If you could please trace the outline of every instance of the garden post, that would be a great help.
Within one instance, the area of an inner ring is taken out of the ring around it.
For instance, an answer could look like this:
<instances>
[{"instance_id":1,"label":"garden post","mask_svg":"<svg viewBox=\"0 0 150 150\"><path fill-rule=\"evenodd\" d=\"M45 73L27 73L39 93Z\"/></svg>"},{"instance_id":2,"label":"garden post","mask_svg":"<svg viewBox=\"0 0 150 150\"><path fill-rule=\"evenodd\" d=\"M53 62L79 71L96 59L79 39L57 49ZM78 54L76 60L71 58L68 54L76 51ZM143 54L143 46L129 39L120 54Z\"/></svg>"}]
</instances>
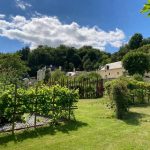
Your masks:
<instances>
[{"instance_id":1,"label":"garden post","mask_svg":"<svg viewBox=\"0 0 150 150\"><path fill-rule=\"evenodd\" d=\"M16 111L16 107L17 93L17 83L15 83L15 87L14 98L13 111L12 125L12 133L14 136L15 126L15 119Z\"/></svg>"},{"instance_id":2,"label":"garden post","mask_svg":"<svg viewBox=\"0 0 150 150\"><path fill-rule=\"evenodd\" d=\"M53 123L55 124L56 123L56 119L55 116L56 118L55 113L55 88L54 86L53 93L52 106L53 119Z\"/></svg>"},{"instance_id":3,"label":"garden post","mask_svg":"<svg viewBox=\"0 0 150 150\"><path fill-rule=\"evenodd\" d=\"M70 120L71 116L71 103L69 98L69 104L68 108L69 112L68 120Z\"/></svg>"},{"instance_id":4,"label":"garden post","mask_svg":"<svg viewBox=\"0 0 150 150\"><path fill-rule=\"evenodd\" d=\"M34 118L34 128L36 128L36 121L37 115L36 117L37 111L37 102L38 90L38 85L36 85L35 92L35 105Z\"/></svg>"}]
</instances>

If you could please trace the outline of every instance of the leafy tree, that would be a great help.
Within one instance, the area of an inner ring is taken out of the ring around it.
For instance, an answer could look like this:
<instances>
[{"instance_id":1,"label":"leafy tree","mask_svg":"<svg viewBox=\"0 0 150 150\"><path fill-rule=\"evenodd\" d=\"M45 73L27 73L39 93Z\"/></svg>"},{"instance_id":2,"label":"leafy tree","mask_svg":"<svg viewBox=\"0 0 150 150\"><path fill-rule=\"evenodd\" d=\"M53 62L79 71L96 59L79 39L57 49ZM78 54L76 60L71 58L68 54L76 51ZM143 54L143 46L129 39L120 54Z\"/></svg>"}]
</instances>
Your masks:
<instances>
[{"instance_id":1,"label":"leafy tree","mask_svg":"<svg viewBox=\"0 0 150 150\"><path fill-rule=\"evenodd\" d=\"M137 51L141 52L140 51L145 53L149 53L147 52L150 51L150 38L144 38L143 40L143 36L141 34L135 33L137 34L133 35L129 41L129 43L125 45L121 46L119 50L111 55L111 62L121 61L125 54L126 55L128 52L133 51Z\"/></svg>"},{"instance_id":2,"label":"leafy tree","mask_svg":"<svg viewBox=\"0 0 150 150\"><path fill-rule=\"evenodd\" d=\"M25 47L25 48L20 49L22 50L17 51L17 55L18 53L20 55L22 60L24 61L28 61L28 57L30 52L30 48L29 47Z\"/></svg>"},{"instance_id":3,"label":"leafy tree","mask_svg":"<svg viewBox=\"0 0 150 150\"><path fill-rule=\"evenodd\" d=\"M66 77L64 72L58 69L57 69L51 73L52 80L53 78L55 81L59 81L58 80Z\"/></svg>"},{"instance_id":4,"label":"leafy tree","mask_svg":"<svg viewBox=\"0 0 150 150\"><path fill-rule=\"evenodd\" d=\"M15 71L17 73L15 74L22 75L28 71L29 69L26 65L24 61L22 61L19 55L13 54L5 54L7 55L3 55L0 60L0 68L3 69L9 69L7 70L11 69Z\"/></svg>"},{"instance_id":5,"label":"leafy tree","mask_svg":"<svg viewBox=\"0 0 150 150\"><path fill-rule=\"evenodd\" d=\"M139 74L134 74L133 77L133 79L139 81L143 81L143 77Z\"/></svg>"},{"instance_id":6,"label":"leafy tree","mask_svg":"<svg viewBox=\"0 0 150 150\"><path fill-rule=\"evenodd\" d=\"M119 51L111 55L111 59L113 63L114 62L122 60L123 56L129 52L130 50L130 49L128 44L125 45L120 47Z\"/></svg>"},{"instance_id":7,"label":"leafy tree","mask_svg":"<svg viewBox=\"0 0 150 150\"><path fill-rule=\"evenodd\" d=\"M138 33L135 33L131 38L129 42L129 48L132 49L136 49L140 47L142 42L143 38L142 34Z\"/></svg>"},{"instance_id":8,"label":"leafy tree","mask_svg":"<svg viewBox=\"0 0 150 150\"><path fill-rule=\"evenodd\" d=\"M149 71L150 67L150 59L149 55L146 54L141 52L130 52L128 53L124 56L124 57L122 61L123 63L124 68L128 71L129 75L139 74L143 76L146 71Z\"/></svg>"},{"instance_id":9,"label":"leafy tree","mask_svg":"<svg viewBox=\"0 0 150 150\"><path fill-rule=\"evenodd\" d=\"M28 60L29 67L31 68L30 75L31 75L35 76L38 69L42 68L40 67L46 66L53 65L54 68L58 68L60 66L63 68L61 69L67 72L68 71L72 71L74 67L77 70L95 70L106 63L110 62L110 58L111 56L109 53L103 52L97 49L95 49L90 46L85 46L79 49L77 49L73 47L69 47L64 45L60 45L59 47L54 48L46 46L40 46L29 53ZM90 62L89 64L91 64L89 67L88 63L89 61Z\"/></svg>"},{"instance_id":10,"label":"leafy tree","mask_svg":"<svg viewBox=\"0 0 150 150\"><path fill-rule=\"evenodd\" d=\"M150 38L144 38L141 44L141 46L147 45L150 44Z\"/></svg>"},{"instance_id":11,"label":"leafy tree","mask_svg":"<svg viewBox=\"0 0 150 150\"><path fill-rule=\"evenodd\" d=\"M85 72L78 75L77 78L78 81L89 80L93 79L94 80L101 79L101 78L100 74L99 74L94 71L90 72Z\"/></svg>"},{"instance_id":12,"label":"leafy tree","mask_svg":"<svg viewBox=\"0 0 150 150\"><path fill-rule=\"evenodd\" d=\"M54 64L54 61L55 57L53 55L53 48L45 46L40 46L36 49L31 51L28 58L28 64L31 69L30 74L31 76L35 76L38 69L39 69L45 66L49 66Z\"/></svg>"},{"instance_id":13,"label":"leafy tree","mask_svg":"<svg viewBox=\"0 0 150 150\"><path fill-rule=\"evenodd\" d=\"M92 65L93 66L91 61L92 60L88 59L84 62L83 66L84 70L89 71L93 70L92 69Z\"/></svg>"},{"instance_id":14,"label":"leafy tree","mask_svg":"<svg viewBox=\"0 0 150 150\"><path fill-rule=\"evenodd\" d=\"M110 56L111 58L111 54L98 50L100 49L95 49L90 46L84 46L78 49L77 49L73 47L69 47L64 45L60 45L59 47L54 48L40 45L35 49L31 51L30 50L28 47L26 47L17 52L21 57L21 59L26 61L31 70L29 72L30 76L36 76L37 70L45 66L49 67L51 64L53 67L53 69L58 67L61 66L63 71L72 71L74 67L77 70L83 71L84 69L85 64L89 61L89 58L92 65L90 66L90 70L95 70L99 68L99 66L103 66L105 64L110 62L111 61Z\"/></svg>"},{"instance_id":15,"label":"leafy tree","mask_svg":"<svg viewBox=\"0 0 150 150\"><path fill-rule=\"evenodd\" d=\"M135 50L138 52L149 53L150 55L150 44L146 44L148 45L143 45L143 46Z\"/></svg>"},{"instance_id":16,"label":"leafy tree","mask_svg":"<svg viewBox=\"0 0 150 150\"><path fill-rule=\"evenodd\" d=\"M148 16L150 16L150 0L148 0L147 3L146 3L141 11L143 13L148 13Z\"/></svg>"},{"instance_id":17,"label":"leafy tree","mask_svg":"<svg viewBox=\"0 0 150 150\"><path fill-rule=\"evenodd\" d=\"M101 78L100 74L99 74L94 71L91 71L93 72L89 72L87 75L87 78L92 79L96 79L94 80L98 79L102 79Z\"/></svg>"},{"instance_id":18,"label":"leafy tree","mask_svg":"<svg viewBox=\"0 0 150 150\"><path fill-rule=\"evenodd\" d=\"M1 77L3 76L7 81L7 79L11 79L22 78L27 72L28 70L29 72L29 68L27 67L25 62L21 60L20 56L15 54L5 54L1 56L0 59L0 69Z\"/></svg>"}]
</instances>

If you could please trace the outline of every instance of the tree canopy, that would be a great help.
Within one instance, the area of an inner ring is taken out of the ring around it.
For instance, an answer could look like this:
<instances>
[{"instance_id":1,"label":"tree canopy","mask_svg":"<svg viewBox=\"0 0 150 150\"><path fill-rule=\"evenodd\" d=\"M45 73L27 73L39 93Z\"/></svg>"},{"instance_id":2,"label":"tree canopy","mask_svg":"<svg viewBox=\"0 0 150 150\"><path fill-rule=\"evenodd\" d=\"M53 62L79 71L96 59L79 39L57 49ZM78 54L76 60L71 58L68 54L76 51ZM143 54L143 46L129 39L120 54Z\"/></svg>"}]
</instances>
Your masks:
<instances>
[{"instance_id":1,"label":"tree canopy","mask_svg":"<svg viewBox=\"0 0 150 150\"><path fill-rule=\"evenodd\" d=\"M20 56L16 54L3 54L5 55L0 55L0 76L5 78L7 80L12 78L16 79L14 78L20 78L24 76L27 72L28 70L29 72L29 69L26 64L23 60L21 60Z\"/></svg>"},{"instance_id":2,"label":"tree canopy","mask_svg":"<svg viewBox=\"0 0 150 150\"><path fill-rule=\"evenodd\" d=\"M147 54L140 52L131 52L127 53L124 57L122 61L123 63L124 68L128 71L129 75L139 74L143 76L145 72L148 72L150 68L150 58Z\"/></svg>"},{"instance_id":3,"label":"tree canopy","mask_svg":"<svg viewBox=\"0 0 150 150\"><path fill-rule=\"evenodd\" d=\"M7 56L6 62L7 66L10 65L21 62L20 66L21 65L24 64L22 68L24 71L24 65L31 69L27 73L31 76L36 76L38 70L42 68L43 67L47 66L48 69L50 66L52 71L59 68L60 65L62 69L62 71L66 72L75 70L74 69L74 68L78 71L94 71L104 66L105 64L118 61L121 61L126 54L132 52L142 52L148 54L150 53L150 38L143 38L142 34L138 33L135 33L131 38L128 43L120 47L118 51L114 53L107 53L106 51L102 51L98 49L96 49L90 46L84 46L80 48L76 48L63 45L61 45L58 47L52 47L41 45L36 48L32 50L28 47L23 48L20 50L12 54L4 54L0 53L1 61ZM13 63L12 61L18 61ZM13 60L8 60L11 59Z\"/></svg>"},{"instance_id":4,"label":"tree canopy","mask_svg":"<svg viewBox=\"0 0 150 150\"><path fill-rule=\"evenodd\" d=\"M132 49L136 49L140 47L143 40L143 38L142 34L138 33L137 33L135 34L131 37L131 38L129 42L129 47L132 51Z\"/></svg>"},{"instance_id":5,"label":"tree canopy","mask_svg":"<svg viewBox=\"0 0 150 150\"><path fill-rule=\"evenodd\" d=\"M150 38L143 38L142 34L138 33L135 33L131 38L128 43L129 44L126 44L120 47L119 50L111 55L111 62L120 61L121 61L126 54L131 51L137 51L141 52L139 51L146 53L150 52Z\"/></svg>"},{"instance_id":6,"label":"tree canopy","mask_svg":"<svg viewBox=\"0 0 150 150\"><path fill-rule=\"evenodd\" d=\"M61 66L63 71L73 71L74 68L81 71L83 70L90 71L95 70L99 68L99 66L103 66L105 63L109 63L111 59L111 55L110 54L99 50L100 49L95 49L90 46L85 46L81 48L77 49L73 47L63 46L65 45L61 45L58 47L54 48L46 46L40 46L37 48L29 52L27 62L29 66L31 69L30 74L31 76L35 76L37 70L44 66L53 66L53 68L59 68L59 66Z\"/></svg>"}]
</instances>

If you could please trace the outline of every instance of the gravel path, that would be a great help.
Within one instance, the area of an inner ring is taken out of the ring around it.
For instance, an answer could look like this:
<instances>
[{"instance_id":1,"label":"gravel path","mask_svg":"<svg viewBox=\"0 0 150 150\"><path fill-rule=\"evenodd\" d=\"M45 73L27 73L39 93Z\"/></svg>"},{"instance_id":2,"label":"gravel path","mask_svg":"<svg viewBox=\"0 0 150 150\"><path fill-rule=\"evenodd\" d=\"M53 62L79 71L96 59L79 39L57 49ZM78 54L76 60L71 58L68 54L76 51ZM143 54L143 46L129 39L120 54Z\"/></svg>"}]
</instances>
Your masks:
<instances>
[{"instance_id":1,"label":"gravel path","mask_svg":"<svg viewBox=\"0 0 150 150\"><path fill-rule=\"evenodd\" d=\"M33 127L34 125L34 120L35 116L34 115L30 116L27 120L26 123L18 122L15 123L15 129L18 130L16 129L21 129L29 127ZM37 122L36 120L36 125L39 125L37 126L42 125L49 123L51 120L52 119L44 117L40 116L37 116L36 118ZM10 123L4 125L0 125L0 132L4 131L8 131L12 129L12 124Z\"/></svg>"}]
</instances>

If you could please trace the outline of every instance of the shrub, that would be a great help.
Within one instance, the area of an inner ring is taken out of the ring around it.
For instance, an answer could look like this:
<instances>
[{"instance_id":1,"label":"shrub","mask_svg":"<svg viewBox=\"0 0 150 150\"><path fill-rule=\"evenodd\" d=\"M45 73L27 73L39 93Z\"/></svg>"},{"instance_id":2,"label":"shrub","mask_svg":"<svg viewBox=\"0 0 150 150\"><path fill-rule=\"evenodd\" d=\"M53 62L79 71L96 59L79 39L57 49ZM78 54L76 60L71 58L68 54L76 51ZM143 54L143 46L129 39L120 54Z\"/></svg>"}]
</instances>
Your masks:
<instances>
[{"instance_id":1,"label":"shrub","mask_svg":"<svg viewBox=\"0 0 150 150\"><path fill-rule=\"evenodd\" d=\"M51 78L55 81L59 81L61 79L59 78L64 79L66 78L65 74L66 73L58 69L57 69L51 73Z\"/></svg>"},{"instance_id":2,"label":"shrub","mask_svg":"<svg viewBox=\"0 0 150 150\"><path fill-rule=\"evenodd\" d=\"M139 81L143 81L143 77L139 74L134 74L133 77L133 79Z\"/></svg>"},{"instance_id":3,"label":"shrub","mask_svg":"<svg viewBox=\"0 0 150 150\"><path fill-rule=\"evenodd\" d=\"M118 119L122 119L125 113L126 111L127 113L128 103L128 92L127 85L123 82L120 80L116 82L112 85L112 94L111 92L112 96L112 100L114 101L116 108L116 115Z\"/></svg>"},{"instance_id":4,"label":"shrub","mask_svg":"<svg viewBox=\"0 0 150 150\"><path fill-rule=\"evenodd\" d=\"M122 81L124 80L119 79L118 80L110 81L109 82L105 84L105 88L106 88L108 94L111 101L111 105L114 107L115 107L116 116L118 119L122 119L124 115L128 110L128 100L129 96L128 95L128 91L126 82Z\"/></svg>"}]
</instances>

